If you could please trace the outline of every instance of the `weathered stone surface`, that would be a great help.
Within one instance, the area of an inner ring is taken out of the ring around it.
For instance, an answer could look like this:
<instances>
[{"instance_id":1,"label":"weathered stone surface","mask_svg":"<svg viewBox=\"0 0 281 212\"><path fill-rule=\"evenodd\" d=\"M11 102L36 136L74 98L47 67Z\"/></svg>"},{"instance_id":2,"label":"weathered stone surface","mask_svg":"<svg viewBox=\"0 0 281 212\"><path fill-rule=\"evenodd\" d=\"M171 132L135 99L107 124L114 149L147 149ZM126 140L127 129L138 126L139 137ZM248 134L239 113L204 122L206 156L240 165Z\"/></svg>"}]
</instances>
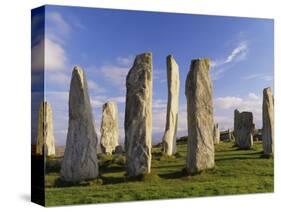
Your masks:
<instances>
[{"instance_id":1,"label":"weathered stone surface","mask_svg":"<svg viewBox=\"0 0 281 212\"><path fill-rule=\"evenodd\" d=\"M213 136L214 134L214 144L219 144L220 142L220 132L218 123L214 124L214 129L213 134L214 132Z\"/></svg>"},{"instance_id":2,"label":"weathered stone surface","mask_svg":"<svg viewBox=\"0 0 281 212\"><path fill-rule=\"evenodd\" d=\"M168 101L167 105L166 124L165 131L162 141L163 139L163 150L164 154L168 155L172 155L176 153L176 137L178 118L178 110L179 92L180 84L179 73L179 69L177 64L173 57L170 54L167 58L167 71L168 93Z\"/></svg>"},{"instance_id":3,"label":"weathered stone surface","mask_svg":"<svg viewBox=\"0 0 281 212\"><path fill-rule=\"evenodd\" d=\"M214 157L214 146L213 131L214 127L213 112L213 102L212 83L209 72L210 65L210 61L207 59L196 59L191 62L190 70L187 76L185 88L185 94L187 98L187 109L188 131L188 142L187 165L187 173L194 173L199 172L203 170L213 168L215 164Z\"/></svg>"},{"instance_id":4,"label":"weathered stone surface","mask_svg":"<svg viewBox=\"0 0 281 212\"><path fill-rule=\"evenodd\" d=\"M55 141L53 131L53 122L51 105L47 102L45 101L40 104L40 107L38 117L38 132L37 137L36 154L41 155L45 154L45 156L48 156L55 155Z\"/></svg>"},{"instance_id":5,"label":"weathered stone surface","mask_svg":"<svg viewBox=\"0 0 281 212\"><path fill-rule=\"evenodd\" d=\"M101 139L100 141L103 153L108 154L112 154L112 153L115 149L115 148L118 144L119 137L118 120L118 108L116 103L112 101L109 101L103 105L102 119L100 133L101 131Z\"/></svg>"},{"instance_id":6,"label":"weathered stone surface","mask_svg":"<svg viewBox=\"0 0 281 212\"><path fill-rule=\"evenodd\" d=\"M253 122L253 116L252 112L242 112L240 113L237 109L236 116L236 121L235 138L235 142L238 147L242 149L250 149L253 145L253 134L255 126Z\"/></svg>"},{"instance_id":7,"label":"weathered stone surface","mask_svg":"<svg viewBox=\"0 0 281 212\"><path fill-rule=\"evenodd\" d=\"M262 136L263 142L263 146L264 154L270 156L268 155L274 154L274 100L271 88L265 88L263 91L263 115L262 117L263 121Z\"/></svg>"},{"instance_id":8,"label":"weathered stone surface","mask_svg":"<svg viewBox=\"0 0 281 212\"><path fill-rule=\"evenodd\" d=\"M126 98L125 121L125 146L127 166L127 176L137 176L143 174L150 173L151 165L151 157L152 123L152 53L145 53L136 56L133 66L130 70L127 76L126 81L127 93Z\"/></svg>"},{"instance_id":9,"label":"weathered stone surface","mask_svg":"<svg viewBox=\"0 0 281 212\"><path fill-rule=\"evenodd\" d=\"M83 180L90 179L94 178L98 176L97 145L97 135L95 131L89 95L88 94L88 87L85 75L83 71L80 67L75 66L72 73L72 77L71 82L69 96L69 124L68 129L66 146L61 170L61 178L65 181L75 182Z\"/></svg>"}]
</instances>

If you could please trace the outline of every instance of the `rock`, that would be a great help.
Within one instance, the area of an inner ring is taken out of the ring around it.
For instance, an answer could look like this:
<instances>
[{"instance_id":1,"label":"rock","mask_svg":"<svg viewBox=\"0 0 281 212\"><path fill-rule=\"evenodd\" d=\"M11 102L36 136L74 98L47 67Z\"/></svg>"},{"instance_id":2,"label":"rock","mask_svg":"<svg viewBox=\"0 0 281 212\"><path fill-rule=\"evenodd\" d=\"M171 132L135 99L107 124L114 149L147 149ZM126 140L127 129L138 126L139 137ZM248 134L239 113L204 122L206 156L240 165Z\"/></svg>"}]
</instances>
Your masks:
<instances>
[{"instance_id":1,"label":"rock","mask_svg":"<svg viewBox=\"0 0 281 212\"><path fill-rule=\"evenodd\" d=\"M263 145L264 155L268 156L272 154L273 156L274 152L274 100L272 92L270 86L269 88L265 88L263 91L263 114L262 118L263 122L262 135Z\"/></svg>"},{"instance_id":2,"label":"rock","mask_svg":"<svg viewBox=\"0 0 281 212\"><path fill-rule=\"evenodd\" d=\"M62 180L70 182L78 182L83 180L92 179L97 177L99 172L98 170L97 151L97 135L95 129L89 95L88 92L88 87L85 75L83 71L80 67L75 66L72 73L72 77L71 82L69 96L69 122L66 145L64 156L62 163L61 172L61 176Z\"/></svg>"},{"instance_id":3,"label":"rock","mask_svg":"<svg viewBox=\"0 0 281 212\"><path fill-rule=\"evenodd\" d=\"M127 176L136 176L148 173L150 173L151 165L152 125L152 53L145 53L136 56L134 63L127 76L126 81L127 93L126 97L125 120L125 147L127 166Z\"/></svg>"},{"instance_id":4,"label":"rock","mask_svg":"<svg viewBox=\"0 0 281 212\"><path fill-rule=\"evenodd\" d=\"M214 135L213 133L214 139L214 144L219 144L220 142L220 132L218 123L217 123L215 124L214 125L213 131Z\"/></svg>"},{"instance_id":5,"label":"rock","mask_svg":"<svg viewBox=\"0 0 281 212\"><path fill-rule=\"evenodd\" d=\"M48 102L44 101L40 104L40 107L38 117L38 132L37 137L36 154L41 155L43 155L43 151L45 156L48 156L55 155L55 141L53 131L53 125L52 110L51 106Z\"/></svg>"},{"instance_id":6,"label":"rock","mask_svg":"<svg viewBox=\"0 0 281 212\"><path fill-rule=\"evenodd\" d=\"M118 147L117 145L114 151L114 154L123 154L124 150L123 151L123 146L122 145L118 145Z\"/></svg>"},{"instance_id":7,"label":"rock","mask_svg":"<svg viewBox=\"0 0 281 212\"><path fill-rule=\"evenodd\" d=\"M250 149L253 145L253 134L255 126L253 122L253 116L252 112L242 112L240 113L237 109L236 116L236 121L235 138L235 142L237 146L241 149Z\"/></svg>"},{"instance_id":8,"label":"rock","mask_svg":"<svg viewBox=\"0 0 281 212\"><path fill-rule=\"evenodd\" d=\"M235 108L234 115L234 129L233 133L234 137L236 137L236 135L238 124L238 118L240 113L237 108L236 110ZM235 146L236 144L237 146L236 140L235 138Z\"/></svg>"},{"instance_id":9,"label":"rock","mask_svg":"<svg viewBox=\"0 0 281 212\"><path fill-rule=\"evenodd\" d=\"M168 101L167 105L166 124L165 132L162 140L163 144L163 150L164 154L168 155L172 155L176 153L176 137L178 118L178 112L179 90L180 84L179 73L179 69L177 64L173 57L170 54L167 58L167 71L168 93Z\"/></svg>"},{"instance_id":10,"label":"rock","mask_svg":"<svg viewBox=\"0 0 281 212\"><path fill-rule=\"evenodd\" d=\"M187 98L188 139L187 167L187 172L190 174L213 168L215 164L214 157L214 148L213 131L214 127L213 114L213 104L212 83L209 72L210 65L210 61L207 59L196 59L191 62L190 70L187 76L185 88L185 94Z\"/></svg>"},{"instance_id":11,"label":"rock","mask_svg":"<svg viewBox=\"0 0 281 212\"><path fill-rule=\"evenodd\" d=\"M103 153L111 155L115 148L118 144L119 137L118 120L118 110L117 105L115 102L109 101L103 105L102 117L101 128L100 130L101 134L101 141L100 139L101 146Z\"/></svg>"}]
</instances>

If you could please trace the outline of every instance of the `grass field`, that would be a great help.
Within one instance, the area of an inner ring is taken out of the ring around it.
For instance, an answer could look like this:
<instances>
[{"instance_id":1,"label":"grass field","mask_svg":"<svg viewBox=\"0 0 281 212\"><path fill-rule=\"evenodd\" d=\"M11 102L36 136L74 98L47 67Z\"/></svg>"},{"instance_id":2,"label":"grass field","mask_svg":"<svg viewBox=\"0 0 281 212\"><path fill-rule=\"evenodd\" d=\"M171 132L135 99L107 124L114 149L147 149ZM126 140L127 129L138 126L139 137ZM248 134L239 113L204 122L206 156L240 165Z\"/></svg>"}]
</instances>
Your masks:
<instances>
[{"instance_id":1,"label":"grass field","mask_svg":"<svg viewBox=\"0 0 281 212\"><path fill-rule=\"evenodd\" d=\"M128 179L124 177L124 156L119 155L111 156L104 156L100 158L100 178L92 181L82 182L76 185L66 185L59 182L59 171L61 158L49 159L46 168L46 176L45 181L46 187L46 205L49 206L74 204L97 203L129 201L176 198L241 194L270 192L274 192L274 182L273 159L267 159L262 157L262 147L260 142L255 142L253 150L237 150L231 142L226 143L221 143L215 146L216 150L216 168L197 175L191 176L185 176L182 171L185 165L187 144L177 144L178 152L175 157L168 157L162 156L159 148L153 148L152 173L138 180Z\"/></svg>"}]
</instances>

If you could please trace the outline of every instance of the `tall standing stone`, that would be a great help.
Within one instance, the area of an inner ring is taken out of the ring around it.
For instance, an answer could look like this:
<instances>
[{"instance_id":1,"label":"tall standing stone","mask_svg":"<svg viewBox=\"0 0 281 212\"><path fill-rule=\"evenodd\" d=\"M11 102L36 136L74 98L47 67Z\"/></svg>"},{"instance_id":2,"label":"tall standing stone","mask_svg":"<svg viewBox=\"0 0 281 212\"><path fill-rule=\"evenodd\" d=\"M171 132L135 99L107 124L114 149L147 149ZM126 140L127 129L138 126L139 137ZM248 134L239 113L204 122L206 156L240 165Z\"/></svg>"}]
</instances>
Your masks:
<instances>
[{"instance_id":1,"label":"tall standing stone","mask_svg":"<svg viewBox=\"0 0 281 212\"><path fill-rule=\"evenodd\" d=\"M136 176L148 173L150 173L151 165L151 157L152 123L152 53L144 53L136 56L134 63L127 76L126 81L127 94L126 95L125 122L125 146L127 166L127 176Z\"/></svg>"},{"instance_id":2,"label":"tall standing stone","mask_svg":"<svg viewBox=\"0 0 281 212\"><path fill-rule=\"evenodd\" d=\"M236 135L237 131L238 131L237 128L238 128L239 116L240 113L238 109L235 109L234 114L234 128L233 133L235 138L237 138L235 137L239 135ZM235 139L235 146L236 144L237 146L236 140L238 139Z\"/></svg>"},{"instance_id":3,"label":"tall standing stone","mask_svg":"<svg viewBox=\"0 0 281 212\"><path fill-rule=\"evenodd\" d=\"M172 155L176 153L176 137L178 118L178 110L179 92L180 84L179 73L179 69L177 64L171 54L167 58L167 71L168 93L168 101L167 105L166 124L165 132L163 138L163 150L166 155Z\"/></svg>"},{"instance_id":4,"label":"tall standing stone","mask_svg":"<svg viewBox=\"0 0 281 212\"><path fill-rule=\"evenodd\" d=\"M220 142L220 132L218 123L216 123L215 125L214 123L214 128L213 132L214 134L213 133L214 137L214 144L219 144Z\"/></svg>"},{"instance_id":5,"label":"tall standing stone","mask_svg":"<svg viewBox=\"0 0 281 212\"><path fill-rule=\"evenodd\" d=\"M263 117L262 115L263 123L262 133L263 145L264 155L270 156L268 155L274 154L274 100L272 92L270 87L263 89Z\"/></svg>"},{"instance_id":6,"label":"tall standing stone","mask_svg":"<svg viewBox=\"0 0 281 212\"><path fill-rule=\"evenodd\" d=\"M191 62L190 70L187 76L185 88L185 94L187 98L187 109L188 131L188 142L187 165L187 172L191 174L207 169L213 168L215 164L214 157L214 147L213 130L214 126L213 113L213 103L212 84L209 72L210 65L210 61L207 59L196 59Z\"/></svg>"},{"instance_id":7,"label":"tall standing stone","mask_svg":"<svg viewBox=\"0 0 281 212\"><path fill-rule=\"evenodd\" d=\"M38 132L37 137L36 154L41 155L43 155L43 153L47 156L55 155L55 141L53 131L53 125L52 110L51 106L48 102L44 101L40 104L40 107L38 117Z\"/></svg>"},{"instance_id":8,"label":"tall standing stone","mask_svg":"<svg viewBox=\"0 0 281 212\"><path fill-rule=\"evenodd\" d=\"M235 142L238 147L242 149L250 149L253 145L253 134L255 126L253 122L253 116L252 112L242 112L240 113L237 109L236 116L236 121L235 138Z\"/></svg>"},{"instance_id":9,"label":"tall standing stone","mask_svg":"<svg viewBox=\"0 0 281 212\"><path fill-rule=\"evenodd\" d=\"M101 140L100 140L103 153L110 154L114 151L116 146L118 146L119 133L118 124L118 110L117 105L115 102L109 101L103 105L102 118L101 127L100 132L101 130Z\"/></svg>"},{"instance_id":10,"label":"tall standing stone","mask_svg":"<svg viewBox=\"0 0 281 212\"><path fill-rule=\"evenodd\" d=\"M69 97L69 122L66 145L61 171L61 178L65 181L76 182L97 177L98 175L97 146L97 135L95 131L89 95L88 94L88 87L85 75L83 71L80 67L75 66L72 73L72 77L70 86Z\"/></svg>"}]
</instances>

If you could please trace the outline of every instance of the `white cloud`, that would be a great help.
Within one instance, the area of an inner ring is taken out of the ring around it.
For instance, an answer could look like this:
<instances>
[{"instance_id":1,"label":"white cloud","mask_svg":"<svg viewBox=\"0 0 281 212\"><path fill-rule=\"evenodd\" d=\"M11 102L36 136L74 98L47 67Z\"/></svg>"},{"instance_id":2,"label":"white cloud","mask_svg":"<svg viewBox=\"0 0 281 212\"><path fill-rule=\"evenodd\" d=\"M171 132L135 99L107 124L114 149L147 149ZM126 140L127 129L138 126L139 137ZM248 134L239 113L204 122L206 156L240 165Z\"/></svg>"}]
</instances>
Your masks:
<instances>
[{"instance_id":1,"label":"white cloud","mask_svg":"<svg viewBox=\"0 0 281 212\"><path fill-rule=\"evenodd\" d=\"M215 107L222 109L234 109L236 108L242 110L257 111L256 108L260 106L261 106L262 100L262 98L254 93L249 93L248 96L244 97L244 98L233 96L219 97L214 100L214 103ZM257 110L261 110L261 107L260 109Z\"/></svg>"},{"instance_id":2,"label":"white cloud","mask_svg":"<svg viewBox=\"0 0 281 212\"><path fill-rule=\"evenodd\" d=\"M242 98L242 97L233 96L219 97L214 100L215 121L218 122L221 127L221 129L224 129L233 128L233 114L235 109L237 109L241 112L246 111L252 112L254 117L254 123L255 121L257 127L261 127L262 113L262 97L252 92L246 96Z\"/></svg>"},{"instance_id":3,"label":"white cloud","mask_svg":"<svg viewBox=\"0 0 281 212\"><path fill-rule=\"evenodd\" d=\"M215 60L211 62L211 67L216 67L224 65L235 61L236 62L240 61L245 60L248 52L248 45L246 41L242 41L244 42L240 42L237 47L232 50L231 52L226 58L222 59Z\"/></svg>"},{"instance_id":4,"label":"white cloud","mask_svg":"<svg viewBox=\"0 0 281 212\"><path fill-rule=\"evenodd\" d=\"M224 65L236 63L245 60L247 56L249 50L248 45L246 41L242 41L244 42L240 42L237 47L234 48L229 55L224 58L215 60L211 62L211 68L213 69L211 73L211 76L213 80L217 80L221 78L224 72L228 70L230 68Z\"/></svg>"},{"instance_id":5,"label":"white cloud","mask_svg":"<svg viewBox=\"0 0 281 212\"><path fill-rule=\"evenodd\" d=\"M233 129L233 117L219 115L214 117L214 122L219 124L220 131L221 130Z\"/></svg>"},{"instance_id":6,"label":"white cloud","mask_svg":"<svg viewBox=\"0 0 281 212\"><path fill-rule=\"evenodd\" d=\"M115 96L117 97L112 97L108 98L111 100L109 101L114 101L118 103L125 103L126 99L126 97L124 96Z\"/></svg>"},{"instance_id":7,"label":"white cloud","mask_svg":"<svg viewBox=\"0 0 281 212\"><path fill-rule=\"evenodd\" d=\"M46 39L45 42L45 69L48 70L52 71L65 70L66 66L67 59L65 51L63 47L59 44L48 39Z\"/></svg>"},{"instance_id":8,"label":"white cloud","mask_svg":"<svg viewBox=\"0 0 281 212\"><path fill-rule=\"evenodd\" d=\"M132 55L125 57L117 57L117 58L116 60L118 64L122 66L127 66L125 67L130 66L134 65L133 64L134 59Z\"/></svg>"},{"instance_id":9,"label":"white cloud","mask_svg":"<svg viewBox=\"0 0 281 212\"><path fill-rule=\"evenodd\" d=\"M244 60L246 57L248 51L248 47L247 42L243 41L245 42L242 42L234 49L233 50L229 56L228 56L224 62L225 63L229 63L235 60Z\"/></svg>"},{"instance_id":10,"label":"white cloud","mask_svg":"<svg viewBox=\"0 0 281 212\"><path fill-rule=\"evenodd\" d=\"M253 75L249 75L242 78L244 80L260 80L267 81L271 81L273 80L273 76L269 75L261 74L251 74Z\"/></svg>"},{"instance_id":11,"label":"white cloud","mask_svg":"<svg viewBox=\"0 0 281 212\"><path fill-rule=\"evenodd\" d=\"M167 105L167 102L165 100L159 99L154 99L152 102L152 109L155 110L161 110L166 109Z\"/></svg>"},{"instance_id":12,"label":"white cloud","mask_svg":"<svg viewBox=\"0 0 281 212\"><path fill-rule=\"evenodd\" d=\"M63 47L59 44L49 39L47 39L39 41L37 45L33 46L32 51L32 69L35 70L45 70L43 69L50 71L56 71L65 70L66 66L67 59L65 51Z\"/></svg>"},{"instance_id":13,"label":"white cloud","mask_svg":"<svg viewBox=\"0 0 281 212\"><path fill-rule=\"evenodd\" d=\"M99 95L95 95L97 96L92 96L90 97L91 101L90 99L93 108L101 108L103 104L104 104L109 101L113 101L117 103L121 104L125 103L126 99L126 97L124 96L111 96Z\"/></svg>"},{"instance_id":14,"label":"white cloud","mask_svg":"<svg viewBox=\"0 0 281 212\"><path fill-rule=\"evenodd\" d=\"M215 106L220 107L218 108L226 109L235 108L239 106L243 101L243 99L239 97L231 96L227 96L225 97L219 97L215 99Z\"/></svg>"},{"instance_id":15,"label":"white cloud","mask_svg":"<svg viewBox=\"0 0 281 212\"><path fill-rule=\"evenodd\" d=\"M92 90L96 93L104 93L106 91L104 87L103 89L103 87L99 85L95 82L91 80L88 80L88 89L91 90Z\"/></svg>"},{"instance_id":16,"label":"white cloud","mask_svg":"<svg viewBox=\"0 0 281 212\"><path fill-rule=\"evenodd\" d=\"M105 65L100 68L101 73L104 75L105 79L109 80L114 84L118 86L120 86L124 87L125 85L127 73L128 73L129 69L128 67L123 67L116 65Z\"/></svg>"},{"instance_id":17,"label":"white cloud","mask_svg":"<svg viewBox=\"0 0 281 212\"><path fill-rule=\"evenodd\" d=\"M249 93L248 95L250 99L257 100L260 98L254 93Z\"/></svg>"},{"instance_id":18,"label":"white cloud","mask_svg":"<svg viewBox=\"0 0 281 212\"><path fill-rule=\"evenodd\" d=\"M221 68L216 70L211 71L211 76L212 80L217 80L221 78L223 74L226 70L225 68Z\"/></svg>"},{"instance_id":19,"label":"white cloud","mask_svg":"<svg viewBox=\"0 0 281 212\"><path fill-rule=\"evenodd\" d=\"M52 25L55 29L60 30L57 32L63 33L65 34L70 32L71 28L70 23L69 25L65 19L64 19L60 13L56 12L49 12L51 13L47 13L47 17L46 15L47 21L50 21Z\"/></svg>"}]
</instances>

